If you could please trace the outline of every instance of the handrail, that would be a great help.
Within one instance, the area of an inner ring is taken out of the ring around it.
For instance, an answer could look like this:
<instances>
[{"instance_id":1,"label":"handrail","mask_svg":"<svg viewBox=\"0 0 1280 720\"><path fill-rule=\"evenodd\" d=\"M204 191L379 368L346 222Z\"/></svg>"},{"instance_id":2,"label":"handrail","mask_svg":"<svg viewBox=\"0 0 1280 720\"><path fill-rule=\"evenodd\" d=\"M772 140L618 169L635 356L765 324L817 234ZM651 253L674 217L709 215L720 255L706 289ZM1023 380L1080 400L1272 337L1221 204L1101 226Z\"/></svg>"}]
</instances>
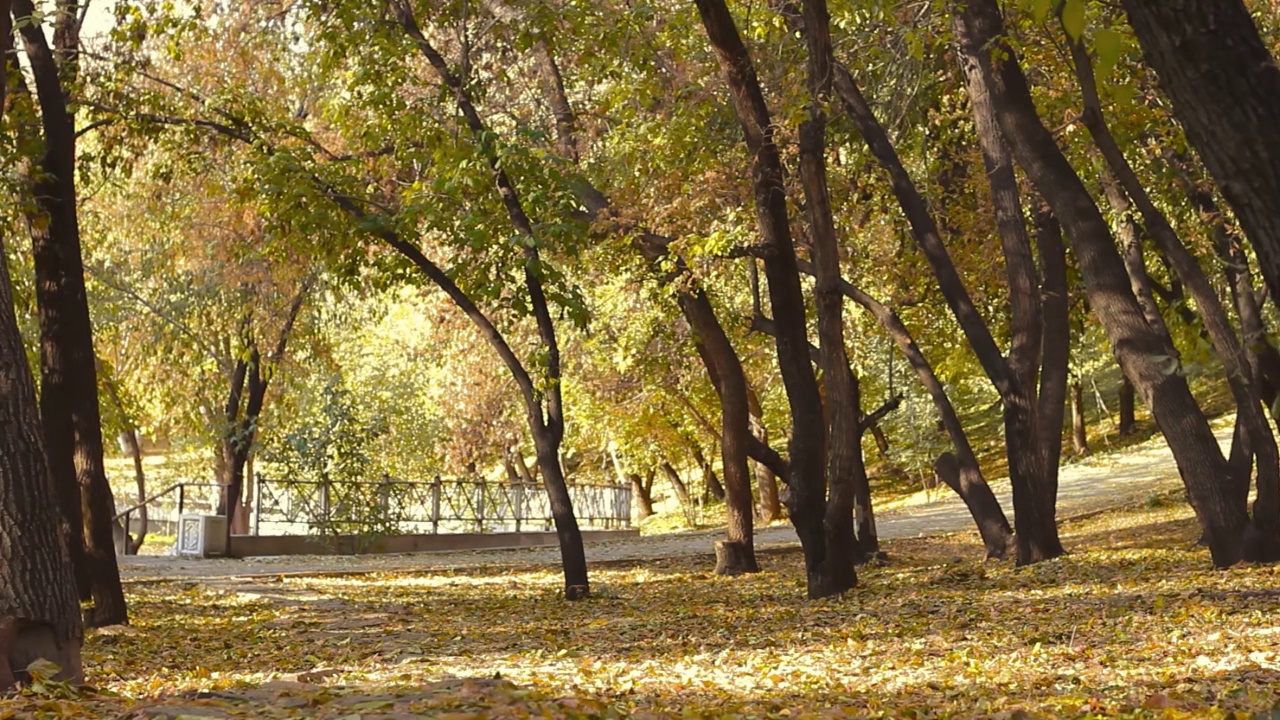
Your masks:
<instances>
[{"instance_id":1,"label":"handrail","mask_svg":"<svg viewBox=\"0 0 1280 720\"><path fill-rule=\"evenodd\" d=\"M124 517L162 497L167 495L185 486L194 487L218 487L217 483L196 483L178 482L154 494L140 502L118 513L112 518L112 522L117 521Z\"/></svg>"}]
</instances>

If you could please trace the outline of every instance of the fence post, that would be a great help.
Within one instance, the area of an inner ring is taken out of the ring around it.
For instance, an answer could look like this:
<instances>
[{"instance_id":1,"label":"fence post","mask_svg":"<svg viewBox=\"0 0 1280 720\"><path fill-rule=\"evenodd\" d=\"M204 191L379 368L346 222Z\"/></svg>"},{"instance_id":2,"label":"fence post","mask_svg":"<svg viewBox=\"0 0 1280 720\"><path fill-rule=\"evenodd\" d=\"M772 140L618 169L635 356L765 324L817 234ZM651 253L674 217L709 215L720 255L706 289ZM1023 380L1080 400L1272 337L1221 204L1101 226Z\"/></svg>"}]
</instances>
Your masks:
<instances>
[{"instance_id":1,"label":"fence post","mask_svg":"<svg viewBox=\"0 0 1280 720\"><path fill-rule=\"evenodd\" d=\"M439 530L441 497L441 479L437 474L432 484L431 500L432 504L431 513L432 530L433 534L438 534Z\"/></svg>"},{"instance_id":2,"label":"fence post","mask_svg":"<svg viewBox=\"0 0 1280 720\"><path fill-rule=\"evenodd\" d=\"M485 502L485 497L487 486L483 480L477 480L474 485L476 498L476 524L477 532L483 533L484 529L484 516L486 507Z\"/></svg>"},{"instance_id":3,"label":"fence post","mask_svg":"<svg viewBox=\"0 0 1280 720\"><path fill-rule=\"evenodd\" d=\"M260 536L260 524L262 509L263 486L267 479L265 475L259 477L255 486L254 517L253 528L253 536Z\"/></svg>"},{"instance_id":4,"label":"fence post","mask_svg":"<svg viewBox=\"0 0 1280 720\"><path fill-rule=\"evenodd\" d=\"M524 492L523 483L518 483L512 486L512 493L513 515L515 523L515 530L517 533L521 531L521 523L523 516L523 498Z\"/></svg>"}]
</instances>

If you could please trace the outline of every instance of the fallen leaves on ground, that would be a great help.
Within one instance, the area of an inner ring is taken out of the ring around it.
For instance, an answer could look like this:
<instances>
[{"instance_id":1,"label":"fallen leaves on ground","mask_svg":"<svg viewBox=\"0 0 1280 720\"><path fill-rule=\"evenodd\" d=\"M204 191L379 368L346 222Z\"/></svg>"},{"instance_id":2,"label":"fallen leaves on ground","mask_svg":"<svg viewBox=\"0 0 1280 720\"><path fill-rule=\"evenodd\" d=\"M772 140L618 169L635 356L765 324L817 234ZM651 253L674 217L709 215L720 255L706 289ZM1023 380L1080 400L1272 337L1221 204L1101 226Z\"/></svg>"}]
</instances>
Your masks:
<instances>
[{"instance_id":1,"label":"fallen leaves on ground","mask_svg":"<svg viewBox=\"0 0 1280 720\"><path fill-rule=\"evenodd\" d=\"M559 598L560 577L553 569L224 581L209 585L162 583L130 586L133 626L91 632L85 646L86 674L95 688L75 695L38 693L0 700L0 717L267 718L523 718L752 716L782 718L873 716L916 717L1247 717L1271 711L1280 697L1280 573L1276 567L1241 567L1225 572L1211 570L1186 509L1154 507L1107 514L1063 527L1070 556L1026 568L981 561L980 548L965 536L888 542L889 562L862 570L859 588L843 598L806 602L801 557L794 553L765 555L761 574L732 578L714 576L708 559L667 560L593 571L596 598L572 604Z\"/></svg>"}]
</instances>

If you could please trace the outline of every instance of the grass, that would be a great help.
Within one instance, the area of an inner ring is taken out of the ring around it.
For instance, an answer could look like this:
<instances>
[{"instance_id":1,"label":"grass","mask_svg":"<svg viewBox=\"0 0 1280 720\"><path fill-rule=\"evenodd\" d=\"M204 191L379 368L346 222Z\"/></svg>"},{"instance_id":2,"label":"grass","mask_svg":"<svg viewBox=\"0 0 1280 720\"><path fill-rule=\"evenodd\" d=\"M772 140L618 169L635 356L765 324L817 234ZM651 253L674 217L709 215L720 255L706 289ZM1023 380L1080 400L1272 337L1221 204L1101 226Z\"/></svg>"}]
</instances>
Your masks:
<instances>
[{"instance_id":1,"label":"grass","mask_svg":"<svg viewBox=\"0 0 1280 720\"><path fill-rule=\"evenodd\" d=\"M595 599L579 603L562 601L554 567L496 568L456 572L130 585L133 626L90 632L85 645L86 672L102 694L58 690L0 701L0 717L119 717L158 704L188 715L211 712L250 717L506 717L992 717L1225 717L1269 711L1280 698L1280 571L1271 566L1212 571L1186 505L1165 498L1063 524L1069 556L1025 568L981 561L981 547L968 535L888 541L889 562L862 570L859 587L842 598L805 601L803 570L797 553L767 554L761 574L728 579L711 574L709 557L594 568Z\"/></svg>"}]
</instances>

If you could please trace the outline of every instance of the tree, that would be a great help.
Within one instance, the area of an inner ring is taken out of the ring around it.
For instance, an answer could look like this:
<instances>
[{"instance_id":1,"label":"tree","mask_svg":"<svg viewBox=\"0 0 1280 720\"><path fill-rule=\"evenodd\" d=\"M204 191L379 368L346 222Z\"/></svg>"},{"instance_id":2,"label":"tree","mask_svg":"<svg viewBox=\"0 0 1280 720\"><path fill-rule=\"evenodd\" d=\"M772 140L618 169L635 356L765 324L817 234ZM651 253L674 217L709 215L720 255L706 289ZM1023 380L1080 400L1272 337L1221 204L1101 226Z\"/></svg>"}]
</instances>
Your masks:
<instances>
[{"instance_id":1,"label":"tree","mask_svg":"<svg viewBox=\"0 0 1280 720\"><path fill-rule=\"evenodd\" d=\"M776 333L775 349L791 412L792 429L789 447L788 509L804 550L810 599L846 592L856 584L855 557L856 541L850 516L848 523L840 506L833 511L832 522L828 524L827 431L821 396L810 358L805 303L799 278L795 247L790 230L782 163L774 137L773 123L751 59L724 0L698 0L697 7L706 33L717 54L744 134L753 166L752 181L763 262ZM852 488L840 488L837 500L852 512Z\"/></svg>"},{"instance_id":2,"label":"tree","mask_svg":"<svg viewBox=\"0 0 1280 720\"><path fill-rule=\"evenodd\" d=\"M103 447L91 324L86 296L76 193L76 135L63 75L74 81L78 50L78 5L73 2L59 3L54 35L55 47L50 47L32 0L16 0L12 6L35 83L43 135L43 153L34 183L35 213L29 219L36 275L41 335L41 418L52 469L65 510L78 496L83 516L68 516L69 524L83 519L86 575L94 606L87 619L94 626L126 622L127 611L115 559L113 533L114 502L103 464Z\"/></svg>"},{"instance_id":3,"label":"tree","mask_svg":"<svg viewBox=\"0 0 1280 720\"><path fill-rule=\"evenodd\" d=\"M7 262L0 259L0 402L5 421L0 429L0 695L12 690L17 674L40 657L58 664L64 677L78 679L81 675L80 650L83 631L66 538L59 533L57 506L49 501L54 492L45 456L33 382L16 317ZM0 37L11 38L10 0L0 0ZM7 64L0 64L0 106L4 105L8 85ZM4 255L0 239L0 258Z\"/></svg>"},{"instance_id":4,"label":"tree","mask_svg":"<svg viewBox=\"0 0 1280 720\"><path fill-rule=\"evenodd\" d=\"M1155 69L1163 89L1173 102L1173 111L1257 253L1261 271L1270 289L1273 303L1280 302L1280 129L1280 70L1242 0L1122 0L1123 7L1143 49L1146 61Z\"/></svg>"},{"instance_id":5,"label":"tree","mask_svg":"<svg viewBox=\"0 0 1280 720\"><path fill-rule=\"evenodd\" d=\"M1246 540L1252 525L1245 509L1235 501L1231 484L1220 481L1230 470L1201 410L1190 391L1169 341L1151 328L1139 307L1110 231L1095 202L1038 115L1016 54L1008 42L1000 9L993 0L973 0L955 8L957 38L964 53L975 60L989 90L999 125L1016 159L1063 226L1072 243L1093 308L1108 335L1125 373L1152 412L1172 449L1189 496L1199 518L1216 566L1229 566L1249 555Z\"/></svg>"}]
</instances>

